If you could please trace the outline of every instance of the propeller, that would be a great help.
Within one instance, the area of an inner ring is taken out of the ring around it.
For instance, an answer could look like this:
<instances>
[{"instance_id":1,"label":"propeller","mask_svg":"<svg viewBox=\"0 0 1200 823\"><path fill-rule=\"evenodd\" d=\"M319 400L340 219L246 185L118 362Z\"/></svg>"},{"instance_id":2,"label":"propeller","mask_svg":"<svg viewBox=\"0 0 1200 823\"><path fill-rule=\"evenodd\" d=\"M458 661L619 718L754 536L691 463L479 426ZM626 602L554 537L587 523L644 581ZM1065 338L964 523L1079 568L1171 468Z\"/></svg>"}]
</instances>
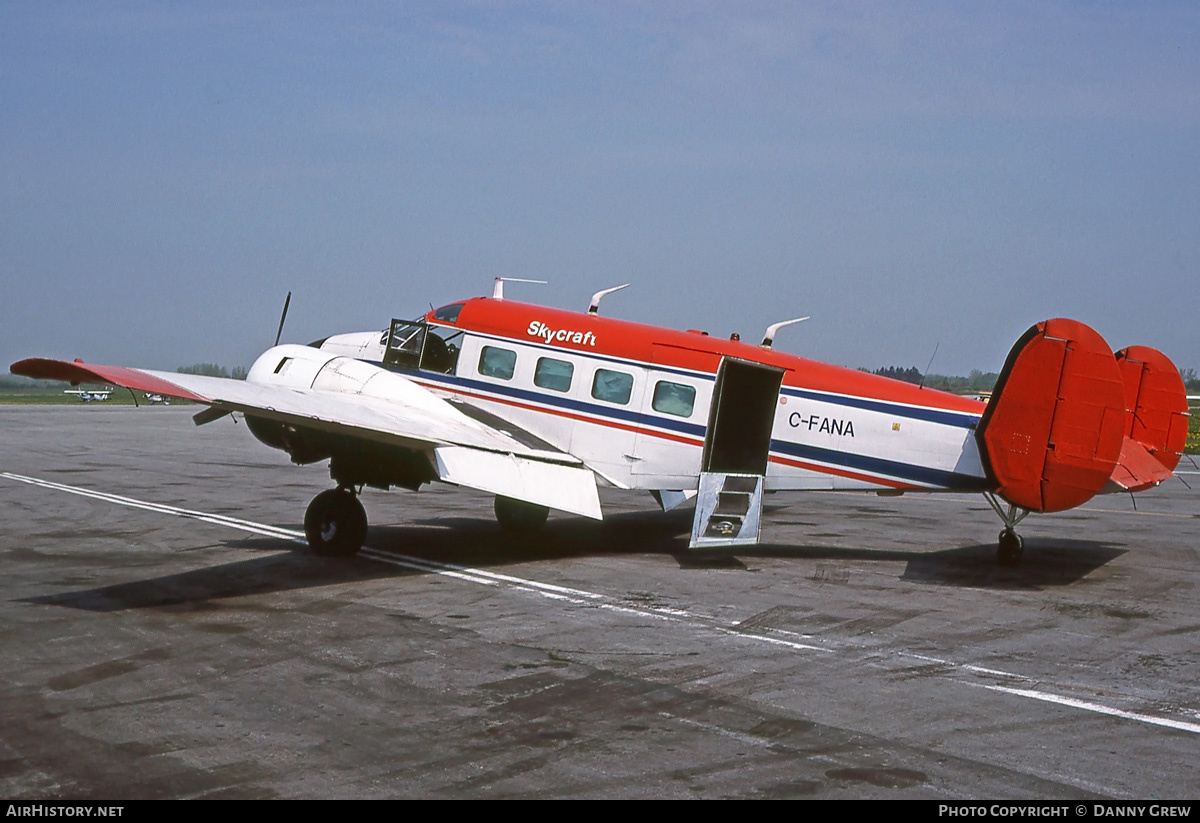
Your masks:
<instances>
[{"instance_id":1,"label":"propeller","mask_svg":"<svg viewBox=\"0 0 1200 823\"><path fill-rule=\"evenodd\" d=\"M285 299L285 303L283 308L274 346L278 346L290 304L291 292L289 291Z\"/></svg>"}]
</instances>

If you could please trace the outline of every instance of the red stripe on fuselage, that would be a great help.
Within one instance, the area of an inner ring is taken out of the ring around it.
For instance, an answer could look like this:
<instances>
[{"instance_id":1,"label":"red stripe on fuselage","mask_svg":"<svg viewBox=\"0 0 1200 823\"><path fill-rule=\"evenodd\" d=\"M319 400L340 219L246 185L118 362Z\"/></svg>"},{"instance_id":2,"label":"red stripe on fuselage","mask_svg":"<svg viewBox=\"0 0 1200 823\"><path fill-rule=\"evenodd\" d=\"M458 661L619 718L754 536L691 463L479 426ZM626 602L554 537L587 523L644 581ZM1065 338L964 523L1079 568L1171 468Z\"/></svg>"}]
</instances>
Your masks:
<instances>
[{"instance_id":1,"label":"red stripe on fuselage","mask_svg":"<svg viewBox=\"0 0 1200 823\"><path fill-rule=\"evenodd\" d=\"M807 470L822 474L827 474L903 490L913 490L923 488L912 484L873 475L867 475L855 472L772 455L768 458L770 462Z\"/></svg>"},{"instance_id":2,"label":"red stripe on fuselage","mask_svg":"<svg viewBox=\"0 0 1200 823\"><path fill-rule=\"evenodd\" d=\"M456 396L463 396L542 413L659 438L701 448L703 441L674 434L617 422L608 419L592 417L459 389L449 389L437 383L414 380L418 384L430 389L447 392ZM883 477L836 468L778 456L769 455L769 462L824 474L832 475L897 489L917 489L921 487Z\"/></svg>"},{"instance_id":3,"label":"red stripe on fuselage","mask_svg":"<svg viewBox=\"0 0 1200 823\"><path fill-rule=\"evenodd\" d=\"M556 409L533 405L498 397L476 393L459 389L449 389L439 384L413 380L419 385L459 395L502 404L522 409L595 424L626 431L648 435L702 448L704 442L696 439L622 423L602 418L597 418Z\"/></svg>"},{"instance_id":4,"label":"red stripe on fuselage","mask_svg":"<svg viewBox=\"0 0 1200 823\"><path fill-rule=\"evenodd\" d=\"M492 335L523 343L539 343L568 351L627 359L651 369L657 366L715 374L723 356L785 368L784 386L934 409L981 415L985 406L981 402L860 371L827 364L748 343L594 315L478 296L463 302L455 323L435 320L432 310L424 318L432 324Z\"/></svg>"}]
</instances>

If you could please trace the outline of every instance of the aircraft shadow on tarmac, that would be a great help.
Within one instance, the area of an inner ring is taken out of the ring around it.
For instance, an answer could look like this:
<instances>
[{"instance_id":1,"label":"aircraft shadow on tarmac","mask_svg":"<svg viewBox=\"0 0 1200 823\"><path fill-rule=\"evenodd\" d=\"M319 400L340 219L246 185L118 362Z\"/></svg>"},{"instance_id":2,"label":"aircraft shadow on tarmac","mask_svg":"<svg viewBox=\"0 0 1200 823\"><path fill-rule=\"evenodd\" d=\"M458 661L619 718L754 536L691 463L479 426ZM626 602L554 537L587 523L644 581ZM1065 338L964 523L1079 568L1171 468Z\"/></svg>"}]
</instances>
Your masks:
<instances>
[{"instance_id":1,"label":"aircraft shadow on tarmac","mask_svg":"<svg viewBox=\"0 0 1200 823\"><path fill-rule=\"evenodd\" d=\"M541 561L604 555L635 554L669 554L683 570L746 569L744 558L906 563L899 579L915 583L980 588L1026 590L1069 585L1123 554L1124 550L1102 542L1081 540L1039 540L1027 543L1024 560L1019 567L997 566L994 545L978 544L931 552L841 546L764 544L719 552L691 552L686 548L691 512L619 512L599 522L578 518L555 518L537 535L518 538L502 533L493 520L465 517L418 520L409 525L371 527L366 546L376 552L435 563L486 568ZM211 601L267 593L429 573L378 562L367 556L351 560L319 557L291 541L271 538L246 538L221 542L223 547L265 551L269 555L161 577L97 588L29 598L24 602L103 612L148 608L195 610L219 607Z\"/></svg>"},{"instance_id":2,"label":"aircraft shadow on tarmac","mask_svg":"<svg viewBox=\"0 0 1200 823\"><path fill-rule=\"evenodd\" d=\"M1019 566L1000 566L996 560L996 546L992 544L976 544L929 552L813 545L799 546L760 545L752 552L753 556L824 560L906 562L906 567L899 579L916 583L993 589L1034 590L1071 585L1123 554L1127 551L1099 541L1054 539L1026 540L1024 556Z\"/></svg>"}]
</instances>

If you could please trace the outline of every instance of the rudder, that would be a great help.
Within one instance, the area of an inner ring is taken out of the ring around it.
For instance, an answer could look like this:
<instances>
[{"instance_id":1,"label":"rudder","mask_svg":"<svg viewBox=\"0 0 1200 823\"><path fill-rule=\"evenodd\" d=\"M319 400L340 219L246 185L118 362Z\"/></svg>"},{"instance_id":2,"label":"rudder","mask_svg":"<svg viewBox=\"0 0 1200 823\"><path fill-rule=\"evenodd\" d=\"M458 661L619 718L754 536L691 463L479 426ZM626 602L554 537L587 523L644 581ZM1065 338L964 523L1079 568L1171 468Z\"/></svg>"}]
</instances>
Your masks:
<instances>
[{"instance_id":1,"label":"rudder","mask_svg":"<svg viewBox=\"0 0 1200 823\"><path fill-rule=\"evenodd\" d=\"M1127 411L1124 435L1144 446L1149 453L1169 471L1173 471L1181 458L1186 443L1188 428L1188 407L1185 388L1181 375L1171 360L1162 352L1146 346L1129 346L1115 353L1124 386L1125 407Z\"/></svg>"}]
</instances>

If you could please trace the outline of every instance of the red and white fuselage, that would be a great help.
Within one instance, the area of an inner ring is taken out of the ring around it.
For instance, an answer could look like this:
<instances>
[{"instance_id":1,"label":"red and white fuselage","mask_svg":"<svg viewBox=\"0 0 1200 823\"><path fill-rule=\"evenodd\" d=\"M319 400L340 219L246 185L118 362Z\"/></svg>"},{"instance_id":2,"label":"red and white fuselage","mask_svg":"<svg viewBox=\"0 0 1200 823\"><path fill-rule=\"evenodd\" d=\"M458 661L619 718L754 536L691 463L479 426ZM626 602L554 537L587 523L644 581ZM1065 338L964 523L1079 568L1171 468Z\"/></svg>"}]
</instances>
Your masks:
<instances>
[{"instance_id":1,"label":"red and white fuselage","mask_svg":"<svg viewBox=\"0 0 1200 823\"><path fill-rule=\"evenodd\" d=\"M580 459L601 478L620 488L695 490L717 372L723 358L762 364L784 370L771 430L766 486L769 490L866 490L981 491L989 487L974 433L986 406L978 401L737 341L493 298L475 298L426 314L425 322L452 336L458 359L449 373L415 369L406 376L440 396L465 400ZM369 332L330 337L321 349L382 365L388 336Z\"/></svg>"}]
</instances>

